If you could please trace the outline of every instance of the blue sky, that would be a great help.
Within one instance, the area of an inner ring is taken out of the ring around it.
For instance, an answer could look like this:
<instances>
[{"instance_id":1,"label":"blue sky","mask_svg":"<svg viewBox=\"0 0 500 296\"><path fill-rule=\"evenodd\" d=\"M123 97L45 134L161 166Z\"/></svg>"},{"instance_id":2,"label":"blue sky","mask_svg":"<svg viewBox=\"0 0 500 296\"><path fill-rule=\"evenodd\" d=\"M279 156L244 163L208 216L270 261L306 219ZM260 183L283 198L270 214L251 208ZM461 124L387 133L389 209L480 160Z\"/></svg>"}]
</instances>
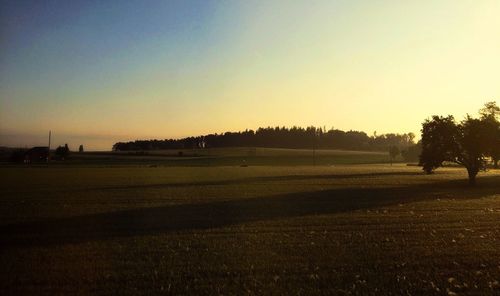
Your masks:
<instances>
[{"instance_id":1,"label":"blue sky","mask_svg":"<svg viewBox=\"0 0 500 296\"><path fill-rule=\"evenodd\" d=\"M454 114L459 118L468 112L473 114L485 102L497 98L500 92L496 74L500 66L500 2L493 0L475 1L457 0L406 2L385 0L375 1L59 1L20 1L0 1L0 145L27 146L44 144L48 130L53 130L55 144L69 143L71 148L83 144L92 149L109 149L115 141L142 138L168 138L267 126L313 125L378 132L418 132L422 121L432 114Z\"/></svg>"}]
</instances>

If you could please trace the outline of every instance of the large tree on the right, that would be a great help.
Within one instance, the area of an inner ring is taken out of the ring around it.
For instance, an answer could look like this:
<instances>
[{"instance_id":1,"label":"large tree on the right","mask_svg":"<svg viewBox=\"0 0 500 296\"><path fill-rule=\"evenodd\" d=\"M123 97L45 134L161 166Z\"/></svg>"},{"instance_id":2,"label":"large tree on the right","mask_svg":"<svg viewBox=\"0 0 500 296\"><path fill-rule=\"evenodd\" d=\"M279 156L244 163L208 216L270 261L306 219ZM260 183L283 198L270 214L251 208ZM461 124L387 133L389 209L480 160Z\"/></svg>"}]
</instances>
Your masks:
<instances>
[{"instance_id":1,"label":"large tree on the right","mask_svg":"<svg viewBox=\"0 0 500 296\"><path fill-rule=\"evenodd\" d=\"M500 159L500 120L499 122L500 114L500 107L497 106L496 102L492 101L485 104L483 108L479 112L481 120L484 121L487 131L487 146L488 154L491 158L494 166L494 168L498 168L498 163Z\"/></svg>"},{"instance_id":2,"label":"large tree on the right","mask_svg":"<svg viewBox=\"0 0 500 296\"><path fill-rule=\"evenodd\" d=\"M476 181L477 174L486 167L486 157L489 153L488 140L488 127L485 120L477 119L468 116L458 124L452 116L444 117L434 116L422 123L422 152L420 156L420 164L425 172L430 174L437 168L441 166L446 162L452 162L464 166L468 171L469 184L474 185Z\"/></svg>"}]
</instances>

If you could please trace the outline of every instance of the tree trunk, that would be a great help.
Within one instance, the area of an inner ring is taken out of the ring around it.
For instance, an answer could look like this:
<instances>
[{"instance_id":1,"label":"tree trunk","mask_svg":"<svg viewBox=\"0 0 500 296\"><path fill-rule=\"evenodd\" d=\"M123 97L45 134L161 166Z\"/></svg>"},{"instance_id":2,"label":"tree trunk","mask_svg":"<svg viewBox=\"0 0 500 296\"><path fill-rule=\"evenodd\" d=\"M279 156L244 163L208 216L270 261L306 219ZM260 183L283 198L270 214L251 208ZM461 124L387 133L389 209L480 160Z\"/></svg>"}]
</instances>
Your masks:
<instances>
[{"instance_id":1,"label":"tree trunk","mask_svg":"<svg viewBox=\"0 0 500 296\"><path fill-rule=\"evenodd\" d=\"M478 173L478 170L474 169L467 168L469 181L469 185L473 186L476 185L476 177Z\"/></svg>"}]
</instances>

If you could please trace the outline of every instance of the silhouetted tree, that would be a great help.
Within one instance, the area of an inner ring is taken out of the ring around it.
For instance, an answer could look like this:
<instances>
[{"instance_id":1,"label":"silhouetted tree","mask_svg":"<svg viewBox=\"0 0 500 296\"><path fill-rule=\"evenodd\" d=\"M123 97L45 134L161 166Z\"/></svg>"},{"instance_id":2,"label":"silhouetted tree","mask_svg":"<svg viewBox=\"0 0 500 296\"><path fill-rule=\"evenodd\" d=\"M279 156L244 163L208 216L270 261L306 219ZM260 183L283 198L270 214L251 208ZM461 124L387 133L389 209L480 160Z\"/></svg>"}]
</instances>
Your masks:
<instances>
[{"instance_id":1,"label":"silhouetted tree","mask_svg":"<svg viewBox=\"0 0 500 296\"><path fill-rule=\"evenodd\" d=\"M479 112L480 115L485 124L486 132L487 136L486 137L487 155L491 158L493 162L494 168L498 168L498 162L500 158L500 124L499 120L500 112L500 107L497 106L496 102L487 102L484 106Z\"/></svg>"},{"instance_id":2,"label":"silhouetted tree","mask_svg":"<svg viewBox=\"0 0 500 296\"><path fill-rule=\"evenodd\" d=\"M468 170L469 184L474 185L476 177L479 171L485 168L485 156L487 152L487 130L484 120L475 119L468 116L458 125L452 116L445 117L433 116L432 119L425 121L422 126L422 152L420 158L420 163L426 173L432 173L433 170L443 165L443 162L453 162L463 166Z\"/></svg>"},{"instance_id":3,"label":"silhouetted tree","mask_svg":"<svg viewBox=\"0 0 500 296\"><path fill-rule=\"evenodd\" d=\"M491 118L498 119L498 118L500 115L500 107L498 107L495 101L490 101L492 102L487 102L482 109L480 109L479 113L481 117L482 118Z\"/></svg>"},{"instance_id":4,"label":"silhouetted tree","mask_svg":"<svg viewBox=\"0 0 500 296\"><path fill-rule=\"evenodd\" d=\"M462 152L457 157L456 162L466 167L469 177L469 181L471 185L475 185L475 179L479 171L486 169L486 160L485 158L488 152L488 130L484 120L476 119L466 116L468 117L459 124L459 144Z\"/></svg>"},{"instance_id":5,"label":"silhouetted tree","mask_svg":"<svg viewBox=\"0 0 500 296\"><path fill-rule=\"evenodd\" d=\"M83 145L80 145L79 148L79 153L83 153L84 152L84 148Z\"/></svg>"},{"instance_id":6,"label":"silhouetted tree","mask_svg":"<svg viewBox=\"0 0 500 296\"><path fill-rule=\"evenodd\" d=\"M68 145L68 144L63 145L65 146L58 146L55 151L55 154L63 159L67 158L69 156L70 152Z\"/></svg>"},{"instance_id":7,"label":"silhouetted tree","mask_svg":"<svg viewBox=\"0 0 500 296\"><path fill-rule=\"evenodd\" d=\"M422 150L419 163L427 174L431 174L434 170L442 165L444 161L454 161L459 149L457 144L458 130L453 116L444 117L438 116L433 116L430 120L426 120L422 125Z\"/></svg>"}]
</instances>

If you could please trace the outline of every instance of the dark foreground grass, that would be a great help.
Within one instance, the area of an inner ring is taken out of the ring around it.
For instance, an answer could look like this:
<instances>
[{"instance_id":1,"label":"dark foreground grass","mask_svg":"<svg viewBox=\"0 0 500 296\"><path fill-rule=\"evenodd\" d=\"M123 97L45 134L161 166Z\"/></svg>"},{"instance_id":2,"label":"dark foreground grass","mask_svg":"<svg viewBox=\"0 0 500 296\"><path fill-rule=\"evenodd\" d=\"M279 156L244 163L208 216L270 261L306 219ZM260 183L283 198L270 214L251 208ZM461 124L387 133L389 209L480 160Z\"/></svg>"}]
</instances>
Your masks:
<instances>
[{"instance_id":1,"label":"dark foreground grass","mask_svg":"<svg viewBox=\"0 0 500 296\"><path fill-rule=\"evenodd\" d=\"M192 294L259 295L320 294L399 295L466 294L487 295L500 293L500 175L493 171L482 175L477 188L467 187L463 170L445 169L432 176L422 175L417 167L366 165L327 167L266 167L146 168L142 167L102 168L61 167L57 168L1 168L0 229L1 233L0 278L2 294Z\"/></svg>"}]
</instances>

